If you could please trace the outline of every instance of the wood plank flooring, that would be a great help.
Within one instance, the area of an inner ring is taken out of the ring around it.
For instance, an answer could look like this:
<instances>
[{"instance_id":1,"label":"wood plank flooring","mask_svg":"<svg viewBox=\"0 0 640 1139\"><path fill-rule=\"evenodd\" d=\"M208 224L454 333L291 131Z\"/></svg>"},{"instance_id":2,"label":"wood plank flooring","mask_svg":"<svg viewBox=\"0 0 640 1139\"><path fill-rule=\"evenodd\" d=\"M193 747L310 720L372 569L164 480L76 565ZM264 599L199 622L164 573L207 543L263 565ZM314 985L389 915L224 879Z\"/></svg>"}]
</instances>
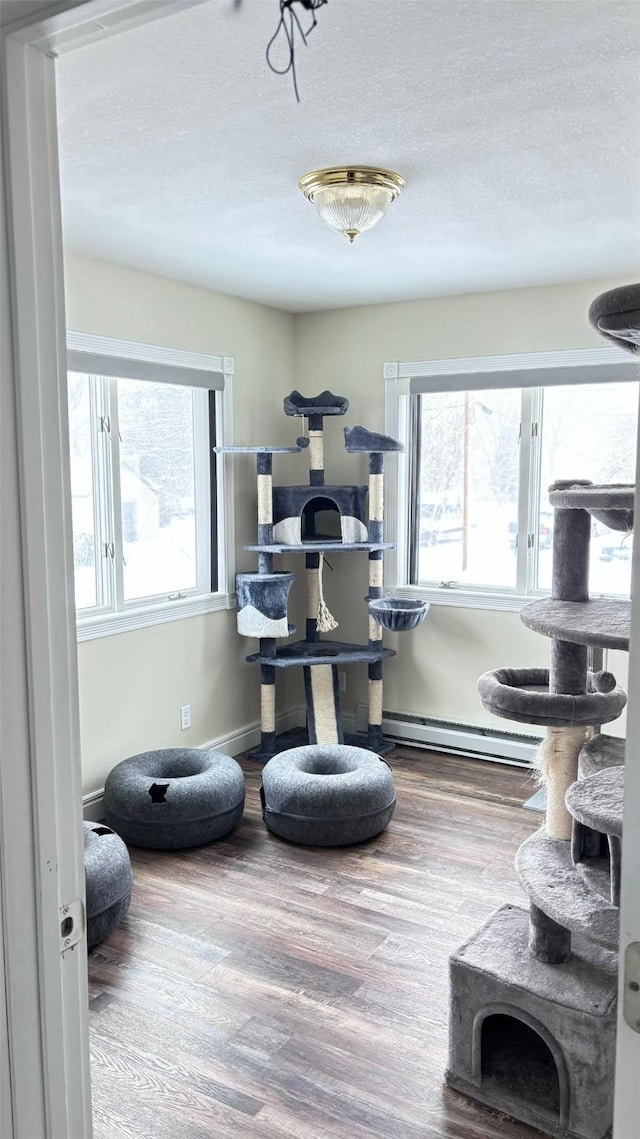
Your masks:
<instances>
[{"instance_id":1,"label":"wood plank flooring","mask_svg":"<svg viewBox=\"0 0 640 1139\"><path fill-rule=\"evenodd\" d=\"M229 838L211 846L175 854L131 850L136 878L131 908L121 927L89 956L92 1081L95 1139L387 1139L530 1139L539 1134L442 1087L447 1054L447 962L449 953L501 903L524 901L512 864L517 845L540 824L540 816L520 809L533 787L523 770L402 748L390 756L399 802L389 830L368 844L330 851L290 845L269 834L262 823L259 801L260 767L245 760L247 807L241 824Z\"/></svg>"}]
</instances>

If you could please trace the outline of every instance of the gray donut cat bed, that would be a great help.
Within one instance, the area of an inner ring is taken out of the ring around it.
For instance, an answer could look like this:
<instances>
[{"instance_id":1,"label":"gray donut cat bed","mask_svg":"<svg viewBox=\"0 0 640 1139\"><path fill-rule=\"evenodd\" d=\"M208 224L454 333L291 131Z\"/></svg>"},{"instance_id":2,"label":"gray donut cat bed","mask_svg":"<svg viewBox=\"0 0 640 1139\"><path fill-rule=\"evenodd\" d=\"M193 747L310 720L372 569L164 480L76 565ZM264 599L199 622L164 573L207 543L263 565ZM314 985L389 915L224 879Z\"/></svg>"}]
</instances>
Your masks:
<instances>
[{"instance_id":1,"label":"gray donut cat bed","mask_svg":"<svg viewBox=\"0 0 640 1139\"><path fill-rule=\"evenodd\" d=\"M341 846L360 842L373 837L386 828L394 812L396 801L392 772L387 763L375 754L362 748L340 745L309 745L288 750L276 755L264 767L261 793L265 825L274 833L290 841L311 846Z\"/></svg>"},{"instance_id":2,"label":"gray donut cat bed","mask_svg":"<svg viewBox=\"0 0 640 1139\"><path fill-rule=\"evenodd\" d=\"M133 877L128 851L122 839L109 828L97 823L84 822L84 852L87 932L87 943L89 950L106 939L119 923L129 909Z\"/></svg>"},{"instance_id":3,"label":"gray donut cat bed","mask_svg":"<svg viewBox=\"0 0 640 1139\"><path fill-rule=\"evenodd\" d=\"M183 849L209 843L228 833L241 818L244 806L245 788L242 770L234 759L222 753L205 749L164 749L139 754L124 760L111 771L105 785L104 804L107 823L129 844L151 849Z\"/></svg>"}]
</instances>

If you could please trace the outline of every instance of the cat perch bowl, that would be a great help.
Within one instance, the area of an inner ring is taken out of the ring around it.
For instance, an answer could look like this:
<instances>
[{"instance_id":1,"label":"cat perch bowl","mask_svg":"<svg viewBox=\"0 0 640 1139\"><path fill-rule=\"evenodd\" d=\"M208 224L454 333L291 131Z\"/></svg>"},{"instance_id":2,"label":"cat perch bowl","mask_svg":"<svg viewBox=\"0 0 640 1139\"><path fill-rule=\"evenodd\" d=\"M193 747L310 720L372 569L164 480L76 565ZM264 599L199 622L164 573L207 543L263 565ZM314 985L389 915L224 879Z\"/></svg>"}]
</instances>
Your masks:
<instances>
[{"instance_id":1,"label":"cat perch bowl","mask_svg":"<svg viewBox=\"0 0 640 1139\"><path fill-rule=\"evenodd\" d=\"M408 598L383 597L374 599L368 599L369 613L378 624L389 631L399 632L412 630L422 623L430 607L430 602Z\"/></svg>"}]
</instances>

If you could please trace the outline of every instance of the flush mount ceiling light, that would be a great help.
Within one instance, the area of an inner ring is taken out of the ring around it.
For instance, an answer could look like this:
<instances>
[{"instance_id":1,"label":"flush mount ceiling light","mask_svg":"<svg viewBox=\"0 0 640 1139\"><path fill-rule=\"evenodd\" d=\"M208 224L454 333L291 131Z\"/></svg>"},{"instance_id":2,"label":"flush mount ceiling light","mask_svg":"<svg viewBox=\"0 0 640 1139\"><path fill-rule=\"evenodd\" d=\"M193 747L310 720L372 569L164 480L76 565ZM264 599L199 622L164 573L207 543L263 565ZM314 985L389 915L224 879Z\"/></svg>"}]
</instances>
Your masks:
<instances>
[{"instance_id":1,"label":"flush mount ceiling light","mask_svg":"<svg viewBox=\"0 0 640 1139\"><path fill-rule=\"evenodd\" d=\"M358 167L338 167L310 172L301 178L298 184L307 199L313 202L322 220L331 228L344 234L351 243L361 233L371 228L380 221L389 206L405 187L405 180L398 174L388 170L362 166Z\"/></svg>"}]
</instances>

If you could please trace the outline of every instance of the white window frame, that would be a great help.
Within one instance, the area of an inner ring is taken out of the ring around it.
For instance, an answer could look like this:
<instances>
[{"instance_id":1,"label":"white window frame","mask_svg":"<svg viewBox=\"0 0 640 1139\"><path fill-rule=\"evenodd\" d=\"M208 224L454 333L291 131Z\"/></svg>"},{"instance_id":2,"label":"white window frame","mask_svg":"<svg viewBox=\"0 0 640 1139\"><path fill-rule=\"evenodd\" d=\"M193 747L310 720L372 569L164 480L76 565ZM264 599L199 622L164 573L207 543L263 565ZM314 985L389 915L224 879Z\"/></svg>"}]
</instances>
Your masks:
<instances>
[{"instance_id":1,"label":"white window frame","mask_svg":"<svg viewBox=\"0 0 640 1139\"><path fill-rule=\"evenodd\" d=\"M385 536L396 544L386 555L385 578L400 596L426 599L437 605L518 612L526 602L545 593L535 589L536 552L534 543L518 541L515 588L417 585L410 582L411 470L411 410L412 392L469 391L496 388L519 388L523 390L519 482L518 518L528 516L528 536L537 534L539 470L541 455L541 437L538 427L542 419L542 388L572 383L601 382L603 365L611 374L611 382L639 382L640 371L627 352L612 345L587 349L514 354L444 360L386 362L383 368L385 391L385 431L404 444L406 452L387 456L389 476L386 481L388 520Z\"/></svg>"},{"instance_id":2,"label":"white window frame","mask_svg":"<svg viewBox=\"0 0 640 1139\"><path fill-rule=\"evenodd\" d=\"M116 581L114 596L111 574L103 573L97 589L101 605L76 612L76 640L84 641L234 607L235 550L233 465L227 455L217 455L216 495L218 589L214 592L192 591L172 597L162 596L124 601L118 548L115 549ZM194 389L194 424L196 449L209 448L207 399L210 387L203 376L215 373L218 378L215 389L216 446L230 446L233 441L233 381L235 366L233 357L207 355L170 347L146 344L67 330L67 351L141 362L149 365L149 380L153 383L153 367L175 369L176 382L184 375L185 384ZM98 405L93 412L97 419L106 414L110 417L113 452L106 463L111 469L110 487L103 487L101 479L94 483L96 520L118 511L119 443L115 378L109 377L107 364L100 372L102 384L92 385L91 397ZM208 492L204 493L196 479L197 517L208 518ZM199 563L203 556L204 534L200 529L197 543ZM198 581L209 567L198 565ZM116 502L104 500L113 490ZM69 370L78 371L70 356ZM96 557L100 542L96 526ZM200 374L203 378L202 384L197 383Z\"/></svg>"}]
</instances>

